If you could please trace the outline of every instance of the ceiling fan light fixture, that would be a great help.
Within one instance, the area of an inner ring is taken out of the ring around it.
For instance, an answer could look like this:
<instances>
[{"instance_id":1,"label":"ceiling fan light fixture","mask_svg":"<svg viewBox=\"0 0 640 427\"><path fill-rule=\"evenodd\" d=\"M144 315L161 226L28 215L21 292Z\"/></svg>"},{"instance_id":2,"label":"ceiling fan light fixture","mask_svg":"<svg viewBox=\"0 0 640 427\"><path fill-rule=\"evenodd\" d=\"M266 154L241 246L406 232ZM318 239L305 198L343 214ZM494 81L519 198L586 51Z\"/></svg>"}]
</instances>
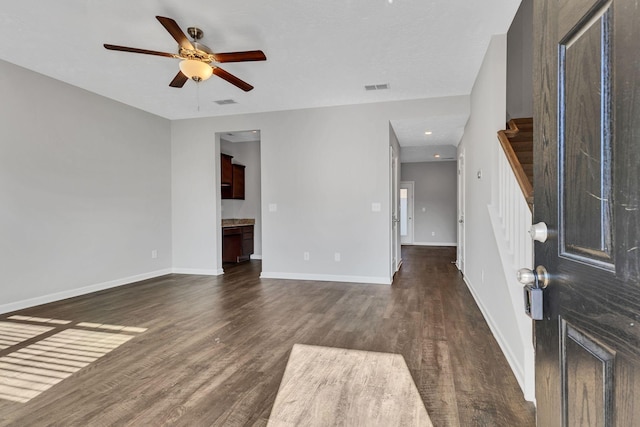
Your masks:
<instances>
[{"instance_id":1,"label":"ceiling fan light fixture","mask_svg":"<svg viewBox=\"0 0 640 427\"><path fill-rule=\"evenodd\" d=\"M199 60L185 59L180 62L179 66L182 73L189 78L195 81L202 81L206 80L212 76L213 71L212 67L208 64Z\"/></svg>"}]
</instances>

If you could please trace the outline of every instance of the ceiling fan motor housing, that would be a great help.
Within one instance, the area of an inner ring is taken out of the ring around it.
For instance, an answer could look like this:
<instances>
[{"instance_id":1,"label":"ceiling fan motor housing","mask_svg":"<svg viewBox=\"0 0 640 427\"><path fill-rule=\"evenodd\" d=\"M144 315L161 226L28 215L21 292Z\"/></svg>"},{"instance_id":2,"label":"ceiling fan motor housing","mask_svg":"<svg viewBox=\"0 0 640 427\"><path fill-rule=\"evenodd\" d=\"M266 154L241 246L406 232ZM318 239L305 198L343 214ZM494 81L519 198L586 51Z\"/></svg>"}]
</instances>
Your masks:
<instances>
[{"instance_id":1,"label":"ceiling fan motor housing","mask_svg":"<svg viewBox=\"0 0 640 427\"><path fill-rule=\"evenodd\" d=\"M191 36L193 40L198 40L202 38L203 36L203 31L200 29L196 27L188 27L187 31L190 36Z\"/></svg>"}]
</instances>

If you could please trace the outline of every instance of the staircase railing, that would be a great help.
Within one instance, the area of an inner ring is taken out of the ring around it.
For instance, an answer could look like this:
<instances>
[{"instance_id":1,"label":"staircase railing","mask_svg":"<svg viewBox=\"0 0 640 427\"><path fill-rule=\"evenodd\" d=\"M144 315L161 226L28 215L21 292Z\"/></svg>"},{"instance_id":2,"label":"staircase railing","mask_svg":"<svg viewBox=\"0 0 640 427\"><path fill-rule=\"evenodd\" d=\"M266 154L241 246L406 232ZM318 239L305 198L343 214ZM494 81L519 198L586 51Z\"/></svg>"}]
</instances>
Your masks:
<instances>
[{"instance_id":1,"label":"staircase railing","mask_svg":"<svg viewBox=\"0 0 640 427\"><path fill-rule=\"evenodd\" d=\"M533 188L509 140L509 136L519 133L517 126L513 121L509 121L509 130L500 130L498 133L498 138L507 160L511 168L519 186L528 204L530 209L532 209L533 203Z\"/></svg>"},{"instance_id":2,"label":"staircase railing","mask_svg":"<svg viewBox=\"0 0 640 427\"><path fill-rule=\"evenodd\" d=\"M533 268L533 243L527 232L532 222L532 212L527 199L522 191L523 181L514 170L511 158L503 148L505 144L501 144L502 148L496 145L497 157L497 187L491 203L488 207L494 234L500 256L503 269L521 337L524 356L524 365L515 367L521 373L517 376L526 395L532 398L535 394L534 356L532 340L532 321L524 312L524 307L522 286L516 279L517 270L524 267ZM526 176L525 181L531 187Z\"/></svg>"}]
</instances>

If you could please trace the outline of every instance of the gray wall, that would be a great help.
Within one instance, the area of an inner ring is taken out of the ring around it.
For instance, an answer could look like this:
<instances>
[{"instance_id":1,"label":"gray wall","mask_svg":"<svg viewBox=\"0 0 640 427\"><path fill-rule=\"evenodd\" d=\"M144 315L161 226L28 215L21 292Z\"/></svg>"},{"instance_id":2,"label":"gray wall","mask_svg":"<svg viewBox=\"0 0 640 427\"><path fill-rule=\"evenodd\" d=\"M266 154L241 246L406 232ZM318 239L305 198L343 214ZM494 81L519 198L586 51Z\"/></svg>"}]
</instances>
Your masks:
<instances>
[{"instance_id":1,"label":"gray wall","mask_svg":"<svg viewBox=\"0 0 640 427\"><path fill-rule=\"evenodd\" d=\"M533 62L533 0L523 0L509 30L507 37L507 118L533 117L533 80L532 76Z\"/></svg>"},{"instance_id":2,"label":"gray wall","mask_svg":"<svg viewBox=\"0 0 640 427\"><path fill-rule=\"evenodd\" d=\"M441 162L403 163L401 171L402 181L414 181L414 245L455 245L457 238L457 223L456 219L457 203L457 164L453 161L445 161ZM435 232L435 236L431 235Z\"/></svg>"},{"instance_id":3,"label":"gray wall","mask_svg":"<svg viewBox=\"0 0 640 427\"><path fill-rule=\"evenodd\" d=\"M262 241L261 237L262 233L261 208L261 176L260 153L260 144L258 141L250 142L240 142L232 143L227 141L221 140L220 145L221 152L233 156L233 162L245 165L245 200L233 200L225 199L221 201L221 216L223 219L232 218L254 218L256 222L254 229L254 255L261 256L262 252Z\"/></svg>"},{"instance_id":4,"label":"gray wall","mask_svg":"<svg viewBox=\"0 0 640 427\"><path fill-rule=\"evenodd\" d=\"M446 115L468 107L469 98L465 96L321 108L172 121L172 150L173 244L174 268L180 271L196 271L212 274L219 273L220 247L218 222L221 217L221 203L217 201L219 190L219 172L212 159L216 158L215 134L240 129L261 129L262 213L262 235L263 277L390 283L392 275L390 249L391 226L390 211L390 188L389 121L397 118L416 119L439 114ZM372 204L380 204L380 211L372 211ZM309 252L311 258L305 262L303 252ZM341 253L341 261L335 261L334 253Z\"/></svg>"},{"instance_id":5,"label":"gray wall","mask_svg":"<svg viewBox=\"0 0 640 427\"><path fill-rule=\"evenodd\" d=\"M506 35L499 35L493 37L471 94L471 116L466 126L463 138L458 148L458 154L463 153L465 158L465 249L464 278L520 384L524 388L527 361L532 360L531 328L524 332L530 335L525 337L518 324L524 316L521 299L515 307L509 287L513 286L512 278L506 279L491 221L488 207L497 188L497 158L499 145L495 133L504 126L506 82ZM525 395L530 401L535 396ZM479 179L478 171L483 171Z\"/></svg>"},{"instance_id":6,"label":"gray wall","mask_svg":"<svg viewBox=\"0 0 640 427\"><path fill-rule=\"evenodd\" d=\"M2 276L0 287L0 313L170 272L171 264L171 193L170 122L166 120L5 62L0 61L0 202L0 269ZM157 250L157 259L151 259L151 250Z\"/></svg>"}]
</instances>

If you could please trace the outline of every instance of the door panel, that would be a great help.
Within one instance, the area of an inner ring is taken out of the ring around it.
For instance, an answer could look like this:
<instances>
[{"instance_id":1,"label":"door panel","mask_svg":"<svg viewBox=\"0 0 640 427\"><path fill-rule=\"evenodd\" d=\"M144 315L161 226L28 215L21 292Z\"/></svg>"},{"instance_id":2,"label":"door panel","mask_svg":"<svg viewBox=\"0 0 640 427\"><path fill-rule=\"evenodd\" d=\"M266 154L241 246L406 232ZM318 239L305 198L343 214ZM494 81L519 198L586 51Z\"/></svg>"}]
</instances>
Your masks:
<instances>
[{"instance_id":1,"label":"door panel","mask_svg":"<svg viewBox=\"0 0 640 427\"><path fill-rule=\"evenodd\" d=\"M539 0L534 3L534 88L535 199L534 222L544 221L551 232L546 243L536 243L535 264L545 266L550 275L550 284L544 291L544 320L535 322L536 370L536 398L539 426L626 426L640 424L640 191L640 66L638 45L640 38L640 7L635 0Z\"/></svg>"},{"instance_id":2,"label":"door panel","mask_svg":"<svg viewBox=\"0 0 640 427\"><path fill-rule=\"evenodd\" d=\"M562 321L562 346L564 350L562 371L563 375L562 380L566 403L565 414L566 418L565 425L601 426L610 425L605 422L612 418L613 364L614 354L608 349L600 345L596 340L574 328L569 323Z\"/></svg>"},{"instance_id":3,"label":"door panel","mask_svg":"<svg viewBox=\"0 0 640 427\"><path fill-rule=\"evenodd\" d=\"M610 52L609 21L611 8L609 3L594 15L586 14L559 43L559 135L561 178L561 216L564 220L561 226L561 236L562 254L611 268L611 221L610 208L611 192L610 97L609 58ZM564 17L568 22L572 17Z\"/></svg>"}]
</instances>

